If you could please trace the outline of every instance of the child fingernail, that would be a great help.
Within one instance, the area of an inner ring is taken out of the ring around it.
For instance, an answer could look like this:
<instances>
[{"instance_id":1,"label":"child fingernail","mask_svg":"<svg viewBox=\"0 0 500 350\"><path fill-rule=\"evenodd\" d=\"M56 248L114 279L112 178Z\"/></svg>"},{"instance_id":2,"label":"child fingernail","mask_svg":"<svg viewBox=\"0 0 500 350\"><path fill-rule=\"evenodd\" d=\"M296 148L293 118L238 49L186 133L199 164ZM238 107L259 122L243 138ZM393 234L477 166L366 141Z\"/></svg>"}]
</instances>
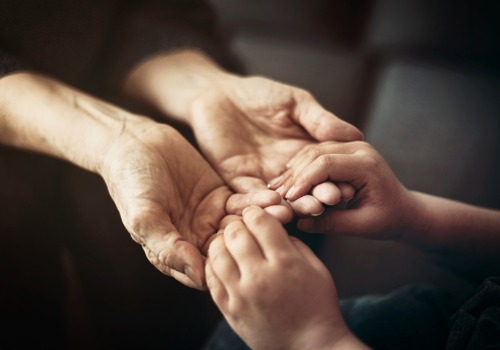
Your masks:
<instances>
[{"instance_id":1,"label":"child fingernail","mask_svg":"<svg viewBox=\"0 0 500 350\"><path fill-rule=\"evenodd\" d=\"M311 216L315 216L313 217L319 216L324 213L325 209L324 206L322 210L322 211L318 213L311 214Z\"/></svg>"},{"instance_id":2,"label":"child fingernail","mask_svg":"<svg viewBox=\"0 0 500 350\"><path fill-rule=\"evenodd\" d=\"M277 192L281 195L284 189L284 186L281 186L275 190Z\"/></svg>"},{"instance_id":3,"label":"child fingernail","mask_svg":"<svg viewBox=\"0 0 500 350\"><path fill-rule=\"evenodd\" d=\"M283 176L278 176L278 177L273 179L270 181L269 182L267 186L268 188L272 188L274 187L282 180Z\"/></svg>"}]
</instances>

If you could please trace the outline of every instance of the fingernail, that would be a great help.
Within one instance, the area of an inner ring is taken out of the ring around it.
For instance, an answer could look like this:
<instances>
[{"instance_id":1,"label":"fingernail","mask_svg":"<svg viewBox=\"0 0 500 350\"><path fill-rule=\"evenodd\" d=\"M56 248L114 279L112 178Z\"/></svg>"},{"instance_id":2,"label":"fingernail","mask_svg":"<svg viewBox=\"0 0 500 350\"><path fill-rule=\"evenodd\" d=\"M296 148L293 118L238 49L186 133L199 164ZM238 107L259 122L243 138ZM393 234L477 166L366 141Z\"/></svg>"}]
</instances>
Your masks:
<instances>
[{"instance_id":1,"label":"fingernail","mask_svg":"<svg viewBox=\"0 0 500 350\"><path fill-rule=\"evenodd\" d=\"M325 209L324 206L322 210L320 213L312 214L310 215L315 217L318 216L319 216L324 213Z\"/></svg>"},{"instance_id":2,"label":"fingernail","mask_svg":"<svg viewBox=\"0 0 500 350\"><path fill-rule=\"evenodd\" d=\"M269 182L267 186L269 188L271 188L275 186L282 180L283 176L281 175L275 178L270 181Z\"/></svg>"},{"instance_id":3,"label":"fingernail","mask_svg":"<svg viewBox=\"0 0 500 350\"><path fill-rule=\"evenodd\" d=\"M285 198L289 198L294 194L296 190L294 184L288 191L285 196Z\"/></svg>"},{"instance_id":4,"label":"fingernail","mask_svg":"<svg viewBox=\"0 0 500 350\"><path fill-rule=\"evenodd\" d=\"M242 215L246 214L244 213L247 212L249 209L249 207L245 207L242 212Z\"/></svg>"},{"instance_id":5,"label":"fingernail","mask_svg":"<svg viewBox=\"0 0 500 350\"><path fill-rule=\"evenodd\" d=\"M200 278L189 265L185 265L184 268L184 274L188 277L198 286L202 287L203 285L203 284Z\"/></svg>"},{"instance_id":6,"label":"fingernail","mask_svg":"<svg viewBox=\"0 0 500 350\"><path fill-rule=\"evenodd\" d=\"M277 192L281 195L282 190L283 192L284 186L281 186L275 190Z\"/></svg>"}]
</instances>

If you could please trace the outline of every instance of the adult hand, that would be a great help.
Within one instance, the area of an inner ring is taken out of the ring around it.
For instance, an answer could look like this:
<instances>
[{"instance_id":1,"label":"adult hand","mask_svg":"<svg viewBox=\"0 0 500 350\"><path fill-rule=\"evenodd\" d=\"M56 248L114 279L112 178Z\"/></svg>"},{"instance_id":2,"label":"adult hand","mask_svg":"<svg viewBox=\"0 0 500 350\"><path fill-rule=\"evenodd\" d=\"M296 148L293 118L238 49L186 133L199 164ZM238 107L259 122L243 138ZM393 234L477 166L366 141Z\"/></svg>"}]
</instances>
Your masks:
<instances>
[{"instance_id":1,"label":"adult hand","mask_svg":"<svg viewBox=\"0 0 500 350\"><path fill-rule=\"evenodd\" d=\"M124 93L135 100L157 110L164 115L190 125L203 152L213 166L234 191L241 193L266 193L268 182L283 172L289 158L305 145L326 140L351 141L362 138L362 133L355 127L341 120L321 107L309 93L304 90L263 78L255 77L245 78L226 72L201 51L187 49L158 55L145 60L131 69L122 83ZM312 196L306 196L291 204L297 214L320 214L323 210L321 203ZM289 205L276 193L275 204L265 208L284 223L290 221L293 216ZM328 189L333 186L325 186L327 202L335 201L334 194L328 198Z\"/></svg>"},{"instance_id":2,"label":"adult hand","mask_svg":"<svg viewBox=\"0 0 500 350\"><path fill-rule=\"evenodd\" d=\"M142 245L151 262L161 271L192 287L205 288L203 259L200 250L210 235L217 231L219 220L227 214L232 214L251 204L266 206L273 204L276 194L271 191L246 195L239 194L226 201L231 193L218 175L192 146L170 127L131 113L49 77L31 72L19 72L0 79L0 144L41 153L58 158L102 176L114 200L126 227L134 239Z\"/></svg>"},{"instance_id":3,"label":"adult hand","mask_svg":"<svg viewBox=\"0 0 500 350\"><path fill-rule=\"evenodd\" d=\"M143 119L125 123L120 136L104 158L101 174L120 213L123 223L135 241L141 245L151 263L162 272L173 277L185 285L200 289L205 289L204 262L200 251L210 236L218 230L219 221L228 213L240 210L253 200L241 197L235 198L226 205L227 200L231 193L217 174L195 149L176 131L168 126Z\"/></svg>"},{"instance_id":4,"label":"adult hand","mask_svg":"<svg viewBox=\"0 0 500 350\"><path fill-rule=\"evenodd\" d=\"M192 104L190 122L202 151L210 162L233 190L242 193L258 190L264 190L271 179L275 179L271 185L274 189L279 182L276 177L284 171L290 158L305 146L326 140L349 141L362 139L362 133L355 127L322 108L307 91L260 77L245 78L230 76L218 82L198 96ZM338 190L334 184L320 187L322 202L313 196L303 196L290 204L298 215L318 215L324 210L321 203L334 204L339 201ZM276 191L284 196L279 187Z\"/></svg>"},{"instance_id":5,"label":"adult hand","mask_svg":"<svg viewBox=\"0 0 500 350\"><path fill-rule=\"evenodd\" d=\"M218 235L211 244L206 265L207 285L215 302L230 325L252 349L276 348L281 349L333 349L341 343L359 344L350 333L343 320L339 308L335 285L327 268L308 247L296 238L290 237L278 221L259 207L249 207L243 211L243 220L235 220L229 223L222 234ZM360 346L351 348L365 348Z\"/></svg>"}]
</instances>

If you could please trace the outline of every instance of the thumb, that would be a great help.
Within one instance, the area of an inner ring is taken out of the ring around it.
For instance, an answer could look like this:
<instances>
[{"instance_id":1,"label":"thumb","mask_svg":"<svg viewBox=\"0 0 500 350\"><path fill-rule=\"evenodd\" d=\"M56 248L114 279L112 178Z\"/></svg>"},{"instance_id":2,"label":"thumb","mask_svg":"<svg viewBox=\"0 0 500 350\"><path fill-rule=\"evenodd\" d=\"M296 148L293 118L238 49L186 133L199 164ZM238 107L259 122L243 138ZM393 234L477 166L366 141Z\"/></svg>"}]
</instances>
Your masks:
<instances>
[{"instance_id":1,"label":"thumb","mask_svg":"<svg viewBox=\"0 0 500 350\"><path fill-rule=\"evenodd\" d=\"M299 124L313 137L319 141L354 141L363 139L363 133L355 126L341 119L332 113L326 110L308 93L303 93L295 97L297 103L294 117L295 121Z\"/></svg>"},{"instance_id":2,"label":"thumb","mask_svg":"<svg viewBox=\"0 0 500 350\"><path fill-rule=\"evenodd\" d=\"M165 274L174 278L183 284L190 287L202 290L206 290L204 270L204 262L200 251L193 243L186 241L171 223L167 223L162 227L153 229L146 235L146 239L143 240L142 247L149 261L160 271Z\"/></svg>"}]
</instances>

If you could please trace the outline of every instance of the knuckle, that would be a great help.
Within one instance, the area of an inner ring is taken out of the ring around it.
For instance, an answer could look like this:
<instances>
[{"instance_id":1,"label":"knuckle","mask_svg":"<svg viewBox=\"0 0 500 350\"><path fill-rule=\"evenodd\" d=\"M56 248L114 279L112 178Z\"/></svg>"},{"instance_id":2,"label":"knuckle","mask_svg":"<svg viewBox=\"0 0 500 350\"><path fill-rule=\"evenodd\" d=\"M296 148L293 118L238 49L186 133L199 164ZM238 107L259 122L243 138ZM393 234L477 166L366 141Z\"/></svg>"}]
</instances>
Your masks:
<instances>
[{"instance_id":1,"label":"knuckle","mask_svg":"<svg viewBox=\"0 0 500 350\"><path fill-rule=\"evenodd\" d=\"M360 144L362 144L356 152L356 155L361 158L366 167L370 168L376 167L379 162L379 159L378 154L373 146L365 142L360 141Z\"/></svg>"},{"instance_id":2,"label":"knuckle","mask_svg":"<svg viewBox=\"0 0 500 350\"><path fill-rule=\"evenodd\" d=\"M231 298L229 303L228 306L228 312L232 315L236 316L237 315L241 315L246 313L246 309L248 308L248 305L242 297L238 295L238 296Z\"/></svg>"},{"instance_id":3,"label":"knuckle","mask_svg":"<svg viewBox=\"0 0 500 350\"><path fill-rule=\"evenodd\" d=\"M167 266L171 267L172 263L172 255L170 251L162 250L156 254L157 258L157 260L166 266ZM183 253L181 252L180 252L181 254Z\"/></svg>"},{"instance_id":4,"label":"knuckle","mask_svg":"<svg viewBox=\"0 0 500 350\"><path fill-rule=\"evenodd\" d=\"M269 289L268 280L259 276L260 275L256 275L251 279L247 279L248 283L246 283L245 287L246 293L250 299L250 300L254 300L257 302L260 300L261 296L266 295Z\"/></svg>"},{"instance_id":5,"label":"knuckle","mask_svg":"<svg viewBox=\"0 0 500 350\"><path fill-rule=\"evenodd\" d=\"M357 151L358 153L365 154L370 154L374 153L375 150L373 146L367 142L365 141L356 141Z\"/></svg>"},{"instance_id":6,"label":"knuckle","mask_svg":"<svg viewBox=\"0 0 500 350\"><path fill-rule=\"evenodd\" d=\"M233 240L237 238L238 236L239 227L238 222L235 221L229 225L228 226L225 230L224 233L224 240Z\"/></svg>"},{"instance_id":7,"label":"knuckle","mask_svg":"<svg viewBox=\"0 0 500 350\"><path fill-rule=\"evenodd\" d=\"M305 182L305 178L303 173L299 173L301 174L297 174L294 178L294 179L293 183L298 184L304 183Z\"/></svg>"},{"instance_id":8,"label":"knuckle","mask_svg":"<svg viewBox=\"0 0 500 350\"><path fill-rule=\"evenodd\" d=\"M250 219L253 224L258 225L262 224L265 220L266 219L266 215L265 211L257 211L259 212L253 211L251 216Z\"/></svg>"},{"instance_id":9,"label":"knuckle","mask_svg":"<svg viewBox=\"0 0 500 350\"><path fill-rule=\"evenodd\" d=\"M317 158L318 164L321 168L325 168L326 169L331 167L334 163L334 158L332 155L328 154L326 155L322 155Z\"/></svg>"},{"instance_id":10,"label":"knuckle","mask_svg":"<svg viewBox=\"0 0 500 350\"><path fill-rule=\"evenodd\" d=\"M321 154L319 149L312 147L307 150L305 156L309 161L312 161L318 158Z\"/></svg>"},{"instance_id":11,"label":"knuckle","mask_svg":"<svg viewBox=\"0 0 500 350\"><path fill-rule=\"evenodd\" d=\"M294 92L297 98L303 100L308 100L313 99L313 95L308 91L300 88L296 88L295 92Z\"/></svg>"},{"instance_id":12,"label":"knuckle","mask_svg":"<svg viewBox=\"0 0 500 350\"><path fill-rule=\"evenodd\" d=\"M219 251L214 252L209 258L212 264L213 269L217 272L217 271L221 270L217 267L220 265L218 265L221 260L224 260L223 251L221 250L217 250ZM223 266L224 266L224 264L220 264Z\"/></svg>"},{"instance_id":13,"label":"knuckle","mask_svg":"<svg viewBox=\"0 0 500 350\"><path fill-rule=\"evenodd\" d=\"M293 269L297 261L293 259L288 252L282 251L275 253L275 257L276 265L278 271L289 271Z\"/></svg>"}]
</instances>

